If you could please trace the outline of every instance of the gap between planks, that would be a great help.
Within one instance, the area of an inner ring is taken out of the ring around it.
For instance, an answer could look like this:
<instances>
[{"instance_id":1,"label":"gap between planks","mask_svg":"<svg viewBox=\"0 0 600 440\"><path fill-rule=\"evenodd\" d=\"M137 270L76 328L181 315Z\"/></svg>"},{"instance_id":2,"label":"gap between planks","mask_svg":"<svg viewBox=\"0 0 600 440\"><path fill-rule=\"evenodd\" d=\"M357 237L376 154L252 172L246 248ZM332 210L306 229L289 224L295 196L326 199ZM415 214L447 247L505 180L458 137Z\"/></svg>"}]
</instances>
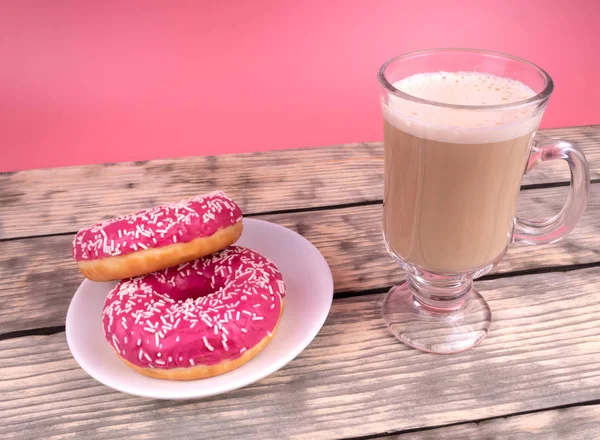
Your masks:
<instances>
[{"instance_id":1,"label":"gap between planks","mask_svg":"<svg viewBox=\"0 0 600 440\"><path fill-rule=\"evenodd\" d=\"M440 431L444 438L448 438L445 436L447 428L455 428L467 426L473 424L482 424L488 422L499 421L505 419L517 418L523 416L535 415L568 409L573 409L589 407L594 407L594 410L600 411L600 399L569 404L559 405L551 407L525 411L517 412L509 414L467 421L441 425L436 425L420 428L416 428L391 432L380 433L369 435L353 437L345 437L339 440L369 440L376 439L401 440L408 439L409 434L419 434L434 431ZM600 419L598 423L600 428ZM532 434L523 432L523 434ZM581 437L572 437L576 439Z\"/></svg>"}]
</instances>

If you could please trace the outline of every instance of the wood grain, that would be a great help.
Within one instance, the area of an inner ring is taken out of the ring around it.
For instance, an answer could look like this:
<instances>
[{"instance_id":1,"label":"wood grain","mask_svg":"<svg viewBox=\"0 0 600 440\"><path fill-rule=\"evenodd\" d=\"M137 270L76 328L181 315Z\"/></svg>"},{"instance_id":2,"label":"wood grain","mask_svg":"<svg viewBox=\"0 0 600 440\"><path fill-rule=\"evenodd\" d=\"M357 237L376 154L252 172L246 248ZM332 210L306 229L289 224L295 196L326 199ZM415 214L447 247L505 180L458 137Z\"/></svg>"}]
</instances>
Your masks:
<instances>
[{"instance_id":1,"label":"wood grain","mask_svg":"<svg viewBox=\"0 0 600 440\"><path fill-rule=\"evenodd\" d=\"M600 405L591 405L544 411L534 413L484 421L476 423L467 423L424 431L383 437L381 439L394 440L425 440L448 439L474 440L489 439L534 440L538 439L549 440L594 440L598 438L600 431Z\"/></svg>"},{"instance_id":2,"label":"wood grain","mask_svg":"<svg viewBox=\"0 0 600 440\"><path fill-rule=\"evenodd\" d=\"M328 148L175 159L26 171L0 177L0 238L7 238L70 232L101 220L217 189L223 190L235 200L246 214L333 204L352 203L381 198L382 179L381 146L368 144L353 144Z\"/></svg>"},{"instance_id":3,"label":"wood grain","mask_svg":"<svg viewBox=\"0 0 600 440\"><path fill-rule=\"evenodd\" d=\"M72 236L63 236L13 240L0 243L0 333L51 326L62 325L70 299L83 279L70 255ZM391 286L403 278L403 273L386 252L381 235L381 206L363 206L341 209L272 215L262 218L281 224L298 232L313 242L326 258L332 270L336 292L354 292ZM600 184L594 184L589 206L581 222L571 235L557 244L540 247L524 246L512 247L494 273L504 273L532 269L600 262L600 215ZM520 200L522 213L528 217L547 218L558 211L566 196L567 187L524 190Z\"/></svg>"},{"instance_id":4,"label":"wood grain","mask_svg":"<svg viewBox=\"0 0 600 440\"><path fill-rule=\"evenodd\" d=\"M89 378L71 358L63 334L16 338L0 342L0 438L5 440L35 438L56 439L84 438L88 439L241 438L277 438L324 439L365 436L495 417L600 399L600 278L600 267L576 271L511 277L480 282L478 287L492 307L494 320L491 335L474 350L451 356L429 355L409 349L390 336L381 318L378 304L383 295L371 295L335 300L326 324L312 344L296 359L278 372L251 386L220 396L197 401L169 402L139 398L115 392Z\"/></svg>"},{"instance_id":5,"label":"wood grain","mask_svg":"<svg viewBox=\"0 0 600 440\"><path fill-rule=\"evenodd\" d=\"M213 157L200 157L26 171L0 174L0 239L72 232L104 219L216 189L223 189L238 202L246 214L329 206L369 201L380 200L383 192L383 168L381 143L362 143L315 149L276 151ZM541 140L558 137L581 144L591 164L592 178L600 178L600 125L546 130L540 132ZM565 163L551 163L540 167L524 179L524 184L564 182L570 178Z\"/></svg>"}]
</instances>

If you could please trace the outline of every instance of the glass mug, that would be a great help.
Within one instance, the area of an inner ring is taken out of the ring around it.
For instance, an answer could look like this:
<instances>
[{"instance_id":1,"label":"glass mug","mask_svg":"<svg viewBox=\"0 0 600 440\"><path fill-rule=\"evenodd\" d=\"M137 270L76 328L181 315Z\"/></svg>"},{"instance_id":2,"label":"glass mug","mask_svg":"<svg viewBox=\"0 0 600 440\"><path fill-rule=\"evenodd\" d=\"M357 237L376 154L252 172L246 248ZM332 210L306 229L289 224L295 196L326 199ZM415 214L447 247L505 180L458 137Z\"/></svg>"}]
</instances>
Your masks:
<instances>
[{"instance_id":1,"label":"glass mug","mask_svg":"<svg viewBox=\"0 0 600 440\"><path fill-rule=\"evenodd\" d=\"M571 231L583 213L587 201L590 181L588 166L584 155L578 147L565 141L554 141L537 146L534 136L553 89L553 81L544 70L523 59L493 52L465 49L441 49L415 52L391 59L382 66L378 74L384 123L384 150L385 178L383 228L385 244L390 254L407 273L407 280L389 290L383 302L383 317L390 331L403 343L423 351L442 354L464 351L482 341L490 330L491 312L484 298L472 288L473 280L489 272L503 257L510 243L542 244L555 242ZM571 170L571 185L567 200L560 213L545 221L530 221L516 217L516 205L522 177L543 161L565 159Z\"/></svg>"}]
</instances>

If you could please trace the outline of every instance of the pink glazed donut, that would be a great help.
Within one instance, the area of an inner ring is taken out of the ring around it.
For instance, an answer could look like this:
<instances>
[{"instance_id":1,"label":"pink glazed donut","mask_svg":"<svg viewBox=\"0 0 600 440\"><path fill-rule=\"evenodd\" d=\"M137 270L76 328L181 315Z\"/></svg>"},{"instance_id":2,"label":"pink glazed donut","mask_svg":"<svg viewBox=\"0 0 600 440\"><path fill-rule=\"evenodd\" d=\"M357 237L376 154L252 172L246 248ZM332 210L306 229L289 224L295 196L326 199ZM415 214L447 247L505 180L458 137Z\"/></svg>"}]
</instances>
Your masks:
<instances>
[{"instance_id":1,"label":"pink glazed donut","mask_svg":"<svg viewBox=\"0 0 600 440\"><path fill-rule=\"evenodd\" d=\"M224 192L214 192L187 200L159 206L132 214L112 219L80 230L73 241L73 257L77 261L80 271L88 278L94 281L108 281L133 277L194 260L225 248L235 242L242 233L242 211Z\"/></svg>"},{"instance_id":2,"label":"pink glazed donut","mask_svg":"<svg viewBox=\"0 0 600 440\"><path fill-rule=\"evenodd\" d=\"M139 277L121 281L108 295L103 309L103 328L107 340L122 360L134 370L151 377L174 380L188 380L215 376L239 367L252 358L267 345L277 328L284 304L285 286L282 276L276 265L256 252L243 247L232 246L213 255Z\"/></svg>"}]
</instances>

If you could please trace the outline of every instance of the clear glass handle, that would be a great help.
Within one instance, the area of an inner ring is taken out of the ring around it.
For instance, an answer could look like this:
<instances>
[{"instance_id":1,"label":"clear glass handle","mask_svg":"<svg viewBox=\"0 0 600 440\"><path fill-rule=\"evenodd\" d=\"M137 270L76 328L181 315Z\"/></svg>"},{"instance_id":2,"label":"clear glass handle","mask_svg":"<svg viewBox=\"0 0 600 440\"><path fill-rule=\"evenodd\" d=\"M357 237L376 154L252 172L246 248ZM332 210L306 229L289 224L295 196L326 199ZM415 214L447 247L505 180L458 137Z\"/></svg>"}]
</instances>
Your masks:
<instances>
[{"instance_id":1,"label":"clear glass handle","mask_svg":"<svg viewBox=\"0 0 600 440\"><path fill-rule=\"evenodd\" d=\"M573 230L583 213L588 199L590 184L589 168L585 156L579 147L568 142L558 140L543 146L534 145L528 163L526 172L529 172L542 162L561 159L568 163L571 173L571 182L569 194L564 206L558 214L546 221L529 221L517 217L515 221L515 227L512 241L516 243L524 243L536 245L556 242Z\"/></svg>"}]
</instances>

